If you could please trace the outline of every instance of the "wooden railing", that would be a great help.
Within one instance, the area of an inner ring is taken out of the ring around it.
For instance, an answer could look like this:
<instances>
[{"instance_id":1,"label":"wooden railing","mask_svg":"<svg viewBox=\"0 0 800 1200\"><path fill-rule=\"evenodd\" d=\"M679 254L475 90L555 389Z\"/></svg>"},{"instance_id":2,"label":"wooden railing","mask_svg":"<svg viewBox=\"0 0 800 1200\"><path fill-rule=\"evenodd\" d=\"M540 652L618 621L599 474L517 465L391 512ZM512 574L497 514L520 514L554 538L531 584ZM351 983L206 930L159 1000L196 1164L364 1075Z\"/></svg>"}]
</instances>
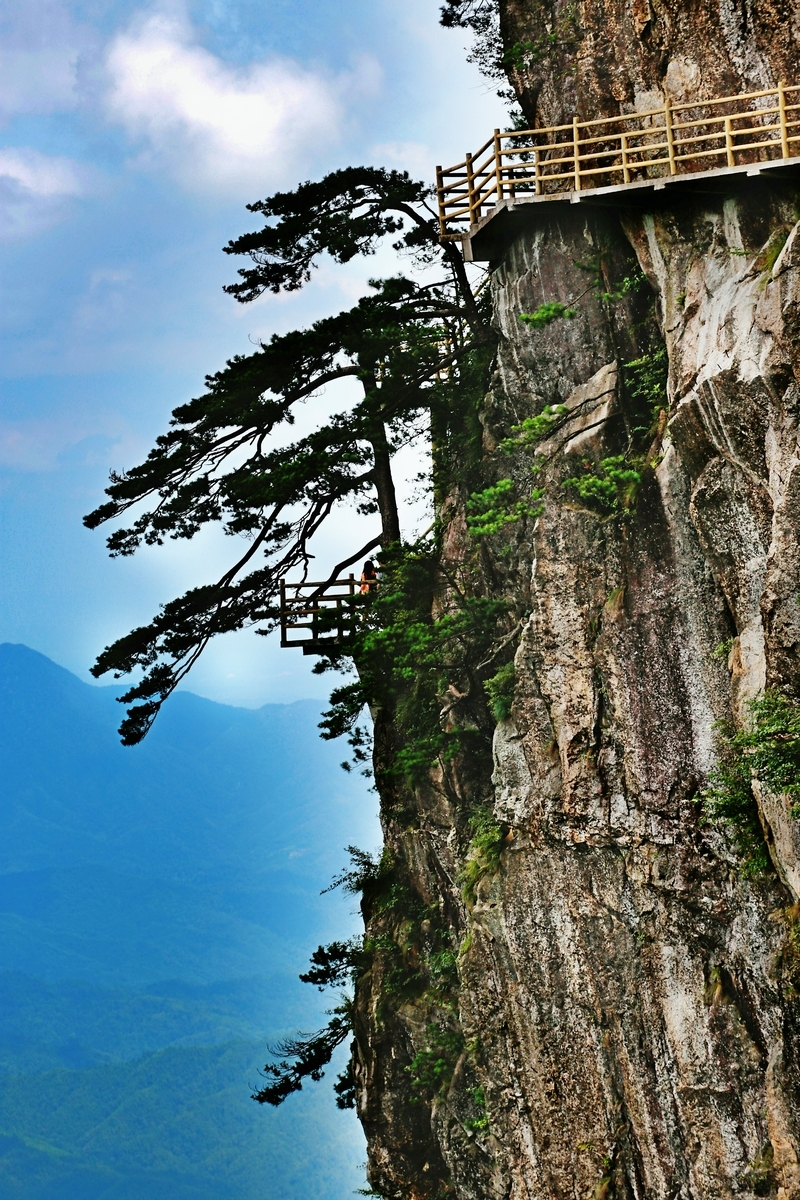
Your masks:
<instances>
[{"instance_id":1,"label":"wooden railing","mask_svg":"<svg viewBox=\"0 0 800 1200\"><path fill-rule=\"evenodd\" d=\"M775 88L743 95L673 104L667 100L663 107L644 112L584 121L575 118L570 124L540 129L505 132L497 131L475 154L467 154L464 161L446 169L437 166L437 188L441 234L444 239L463 236L457 226L475 226L491 207L525 194L541 196L608 186L619 186L665 176L730 167L800 155L800 87L779 83Z\"/></svg>"},{"instance_id":2,"label":"wooden railing","mask_svg":"<svg viewBox=\"0 0 800 1200\"><path fill-rule=\"evenodd\" d=\"M281 582L280 605L281 647L303 647L307 653L320 652L351 637L357 629L361 611L370 594L361 593L361 584L351 573L347 578L321 582L288 583L285 579Z\"/></svg>"}]
</instances>

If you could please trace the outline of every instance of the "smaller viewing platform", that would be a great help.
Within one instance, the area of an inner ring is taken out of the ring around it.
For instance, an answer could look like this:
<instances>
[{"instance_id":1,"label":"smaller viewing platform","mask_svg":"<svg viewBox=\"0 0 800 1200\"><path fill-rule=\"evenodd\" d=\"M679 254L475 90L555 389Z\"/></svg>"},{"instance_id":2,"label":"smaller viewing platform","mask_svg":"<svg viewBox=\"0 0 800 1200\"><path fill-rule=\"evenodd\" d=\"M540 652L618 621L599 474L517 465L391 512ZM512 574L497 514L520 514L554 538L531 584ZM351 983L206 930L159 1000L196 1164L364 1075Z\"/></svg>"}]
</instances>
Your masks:
<instances>
[{"instance_id":1,"label":"smaller viewing platform","mask_svg":"<svg viewBox=\"0 0 800 1200\"><path fill-rule=\"evenodd\" d=\"M652 201L653 194L675 186L712 191L731 176L770 174L800 176L800 85L789 86L781 82L772 89L740 95L665 104L660 108L616 116L574 121L561 126L504 132L495 130L492 138L462 162L448 168L437 167L437 193L441 238L462 241L467 261L493 258L507 231L493 226L499 216L505 225L518 206L552 201L640 206Z\"/></svg>"},{"instance_id":2,"label":"smaller viewing platform","mask_svg":"<svg viewBox=\"0 0 800 1200\"><path fill-rule=\"evenodd\" d=\"M280 592L280 613L281 647L301 647L306 655L323 654L348 642L359 627L364 607L372 590L378 586L377 580L363 583L351 574L345 578L318 582L292 583L282 580Z\"/></svg>"}]
</instances>

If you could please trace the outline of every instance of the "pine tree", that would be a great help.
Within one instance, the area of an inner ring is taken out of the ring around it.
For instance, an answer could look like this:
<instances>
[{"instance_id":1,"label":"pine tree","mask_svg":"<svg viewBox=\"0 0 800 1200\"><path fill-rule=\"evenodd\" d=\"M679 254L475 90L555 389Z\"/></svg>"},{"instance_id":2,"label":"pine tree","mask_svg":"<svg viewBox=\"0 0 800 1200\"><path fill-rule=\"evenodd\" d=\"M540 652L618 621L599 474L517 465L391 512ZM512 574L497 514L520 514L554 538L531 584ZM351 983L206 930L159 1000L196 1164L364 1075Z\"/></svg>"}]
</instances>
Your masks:
<instances>
[{"instance_id":1,"label":"pine tree","mask_svg":"<svg viewBox=\"0 0 800 1200\"><path fill-rule=\"evenodd\" d=\"M165 700L189 671L213 636L251 626L264 633L276 624L279 580L294 568L308 569L310 540L342 504L356 502L361 512L378 514L381 531L337 568L342 570L380 543L388 551L401 537L392 466L394 452L416 436L436 436L448 423L448 400L471 355L490 345L492 336L482 305L474 297L461 255L452 242L439 240L438 220L430 205L430 189L403 173L365 167L344 169L247 207L265 219L263 228L229 243L225 252L251 259L227 291L244 304L267 292L295 291L303 286L323 253L342 265L359 255L370 255L385 238L423 271L370 282L370 291L354 307L263 343L254 354L232 358L220 372L207 377L205 393L174 410L170 425L141 464L111 477L107 501L84 519L90 529L130 513L133 521L108 536L111 555L131 555L140 547L193 536L211 523L247 540L247 547L215 582L196 587L165 604L152 621L120 638L100 654L91 672L97 677L113 670L118 678L142 668L143 676L120 699L130 705L120 730L124 744L136 744L146 734ZM325 385L348 376L358 381L362 398L287 447L273 445L274 434L293 422L296 405L317 395Z\"/></svg>"}]
</instances>

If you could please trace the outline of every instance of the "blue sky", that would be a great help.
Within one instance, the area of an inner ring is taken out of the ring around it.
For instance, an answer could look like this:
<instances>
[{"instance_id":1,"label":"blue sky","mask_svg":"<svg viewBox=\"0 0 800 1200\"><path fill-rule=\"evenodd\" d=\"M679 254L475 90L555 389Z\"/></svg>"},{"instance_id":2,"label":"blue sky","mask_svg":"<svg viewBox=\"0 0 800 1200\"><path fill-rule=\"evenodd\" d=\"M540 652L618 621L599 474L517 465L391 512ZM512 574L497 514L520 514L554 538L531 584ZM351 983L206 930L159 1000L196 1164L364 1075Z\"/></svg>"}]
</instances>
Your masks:
<instances>
[{"instance_id":1,"label":"blue sky","mask_svg":"<svg viewBox=\"0 0 800 1200\"><path fill-rule=\"evenodd\" d=\"M0 572L0 641L22 641L86 678L88 667L104 644L152 616L159 602L213 574L231 548L215 535L109 562L101 534L83 530L80 517L99 502L108 470L130 467L145 454L175 405L200 392L204 376L259 337L298 326L354 301L381 267L381 258L340 268L324 263L304 292L242 307L221 292L238 265L220 251L229 238L254 226L244 204L338 166L364 162L407 169L429 179L437 162L450 163L504 120L502 105L466 58L463 35L438 27L438 0L173 0L149 5L120 0L0 0ZM307 660L246 632L213 645L189 681L191 690L224 702L249 705L327 694L328 682L311 675ZM353 547L355 517L345 517L318 550L322 567ZM314 403L331 406L340 398L333 392Z\"/></svg>"}]
</instances>

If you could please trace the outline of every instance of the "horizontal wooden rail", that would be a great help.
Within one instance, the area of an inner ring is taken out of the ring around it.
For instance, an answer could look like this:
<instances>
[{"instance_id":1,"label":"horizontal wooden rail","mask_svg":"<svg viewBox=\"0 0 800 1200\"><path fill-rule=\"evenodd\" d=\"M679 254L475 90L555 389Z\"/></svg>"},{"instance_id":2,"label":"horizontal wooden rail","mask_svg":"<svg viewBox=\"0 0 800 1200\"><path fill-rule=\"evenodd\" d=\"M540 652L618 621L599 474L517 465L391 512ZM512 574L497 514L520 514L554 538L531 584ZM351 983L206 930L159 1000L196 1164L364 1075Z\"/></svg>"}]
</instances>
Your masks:
<instances>
[{"instance_id":1,"label":"horizontal wooden rail","mask_svg":"<svg viewBox=\"0 0 800 1200\"><path fill-rule=\"evenodd\" d=\"M280 589L280 622L282 647L302 647L308 652L319 652L348 640L357 630L364 604L368 601L370 592L378 585L378 581L371 583L366 593L362 591L362 583L351 574L345 578L331 581L292 583L282 579Z\"/></svg>"},{"instance_id":2,"label":"horizontal wooden rail","mask_svg":"<svg viewBox=\"0 0 800 1200\"><path fill-rule=\"evenodd\" d=\"M458 238L506 199L532 194L540 196L581 190L585 187L625 186L639 181L702 170L711 170L800 156L800 85L788 86L782 82L773 88L741 95L672 103L645 112L598 118L539 129L495 133L479 150L451 168L436 167L440 231L443 238Z\"/></svg>"}]
</instances>

